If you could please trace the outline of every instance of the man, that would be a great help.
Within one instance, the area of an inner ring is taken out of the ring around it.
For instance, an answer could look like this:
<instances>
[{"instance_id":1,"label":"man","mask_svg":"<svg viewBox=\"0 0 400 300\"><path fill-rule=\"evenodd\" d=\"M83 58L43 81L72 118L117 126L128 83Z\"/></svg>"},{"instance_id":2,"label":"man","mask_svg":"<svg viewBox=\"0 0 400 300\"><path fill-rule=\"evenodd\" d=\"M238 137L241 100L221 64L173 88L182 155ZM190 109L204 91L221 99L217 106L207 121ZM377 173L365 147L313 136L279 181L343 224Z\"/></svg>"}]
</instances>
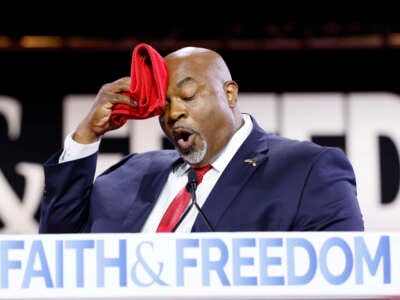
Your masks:
<instances>
[{"instance_id":1,"label":"man","mask_svg":"<svg viewBox=\"0 0 400 300\"><path fill-rule=\"evenodd\" d=\"M301 142L266 133L251 116L240 112L238 106L238 85L231 77L229 69L220 55L208 49L187 47L171 53L165 57L169 78L167 90L165 111L159 118L161 127L176 149L130 154L96 178L93 185L97 153L101 137L108 131L117 128L109 119L114 105L120 103L137 106L134 99L124 95L129 89L129 78L122 78L101 87L91 110L68 139L62 152L57 153L45 163L45 188L40 217L40 233L100 232L159 232L161 219L175 196L188 182L188 168L211 167L193 195L197 198L196 203L179 221L171 231L183 232L214 231L364 231L363 220L357 198L354 172L344 153L338 149L319 146L310 142Z\"/></svg>"}]
</instances>

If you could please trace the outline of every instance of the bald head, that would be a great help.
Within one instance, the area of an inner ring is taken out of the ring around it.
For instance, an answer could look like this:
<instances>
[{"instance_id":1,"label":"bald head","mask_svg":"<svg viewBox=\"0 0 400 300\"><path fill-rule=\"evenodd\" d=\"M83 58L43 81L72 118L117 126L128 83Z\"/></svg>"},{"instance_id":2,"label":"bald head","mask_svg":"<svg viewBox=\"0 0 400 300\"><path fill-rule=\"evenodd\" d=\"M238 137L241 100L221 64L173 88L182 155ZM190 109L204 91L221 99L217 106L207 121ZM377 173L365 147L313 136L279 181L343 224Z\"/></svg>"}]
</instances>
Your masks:
<instances>
[{"instance_id":1,"label":"bald head","mask_svg":"<svg viewBox=\"0 0 400 300\"><path fill-rule=\"evenodd\" d=\"M229 69L221 56L216 52L209 49L198 47L184 47L167 55L165 59L171 77L179 73L181 77L185 73L190 77L197 77L215 81L223 84L225 82L232 80L232 78Z\"/></svg>"}]
</instances>

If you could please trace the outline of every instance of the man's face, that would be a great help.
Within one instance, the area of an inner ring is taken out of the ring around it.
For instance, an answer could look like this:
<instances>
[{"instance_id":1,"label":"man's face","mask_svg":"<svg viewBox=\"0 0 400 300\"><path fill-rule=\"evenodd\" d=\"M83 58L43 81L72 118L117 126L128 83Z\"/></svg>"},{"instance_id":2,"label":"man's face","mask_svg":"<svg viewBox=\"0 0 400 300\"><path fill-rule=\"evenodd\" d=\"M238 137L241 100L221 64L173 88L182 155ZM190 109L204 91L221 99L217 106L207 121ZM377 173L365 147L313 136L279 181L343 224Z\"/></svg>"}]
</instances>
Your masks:
<instances>
[{"instance_id":1,"label":"man's face","mask_svg":"<svg viewBox=\"0 0 400 300\"><path fill-rule=\"evenodd\" d=\"M203 165L211 162L222 149L224 147L232 133L232 113L227 101L223 83L213 81L213 78L209 76L200 76L196 78L189 76L187 72L178 72L170 73L168 86L166 111L160 118L160 123L163 130L169 139L181 154L184 160L193 165Z\"/></svg>"}]
</instances>

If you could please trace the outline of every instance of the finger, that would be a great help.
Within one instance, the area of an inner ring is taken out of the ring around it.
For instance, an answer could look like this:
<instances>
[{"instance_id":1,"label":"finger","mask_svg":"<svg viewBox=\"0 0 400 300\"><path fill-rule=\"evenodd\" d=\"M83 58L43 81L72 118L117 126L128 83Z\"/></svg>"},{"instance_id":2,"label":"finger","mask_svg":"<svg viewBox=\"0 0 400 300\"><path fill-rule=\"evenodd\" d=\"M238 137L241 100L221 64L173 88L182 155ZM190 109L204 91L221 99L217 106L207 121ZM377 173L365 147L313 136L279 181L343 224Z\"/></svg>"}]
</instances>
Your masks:
<instances>
[{"instance_id":1,"label":"finger","mask_svg":"<svg viewBox=\"0 0 400 300\"><path fill-rule=\"evenodd\" d=\"M130 92L130 77L123 77L111 83L111 91L115 93Z\"/></svg>"},{"instance_id":2,"label":"finger","mask_svg":"<svg viewBox=\"0 0 400 300\"><path fill-rule=\"evenodd\" d=\"M138 106L138 104L136 100L131 97L129 92L120 92L122 93L115 94L113 97L112 103L114 104L117 103L122 103L136 107Z\"/></svg>"}]
</instances>

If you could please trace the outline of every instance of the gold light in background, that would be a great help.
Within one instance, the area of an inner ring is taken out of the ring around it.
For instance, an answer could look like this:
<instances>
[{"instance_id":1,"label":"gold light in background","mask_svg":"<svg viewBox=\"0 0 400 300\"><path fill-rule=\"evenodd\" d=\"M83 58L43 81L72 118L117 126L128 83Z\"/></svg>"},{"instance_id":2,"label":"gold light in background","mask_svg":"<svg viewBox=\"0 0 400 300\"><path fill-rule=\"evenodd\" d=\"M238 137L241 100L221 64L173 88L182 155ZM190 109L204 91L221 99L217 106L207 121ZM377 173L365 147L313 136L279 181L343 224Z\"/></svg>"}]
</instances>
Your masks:
<instances>
[{"instance_id":1,"label":"gold light in background","mask_svg":"<svg viewBox=\"0 0 400 300\"><path fill-rule=\"evenodd\" d=\"M0 36L0 48L9 48L13 46L13 43L12 39L6 36Z\"/></svg>"},{"instance_id":2,"label":"gold light in background","mask_svg":"<svg viewBox=\"0 0 400 300\"><path fill-rule=\"evenodd\" d=\"M20 46L23 48L59 48L63 47L63 40L61 37L53 36L22 36L20 40Z\"/></svg>"}]
</instances>

